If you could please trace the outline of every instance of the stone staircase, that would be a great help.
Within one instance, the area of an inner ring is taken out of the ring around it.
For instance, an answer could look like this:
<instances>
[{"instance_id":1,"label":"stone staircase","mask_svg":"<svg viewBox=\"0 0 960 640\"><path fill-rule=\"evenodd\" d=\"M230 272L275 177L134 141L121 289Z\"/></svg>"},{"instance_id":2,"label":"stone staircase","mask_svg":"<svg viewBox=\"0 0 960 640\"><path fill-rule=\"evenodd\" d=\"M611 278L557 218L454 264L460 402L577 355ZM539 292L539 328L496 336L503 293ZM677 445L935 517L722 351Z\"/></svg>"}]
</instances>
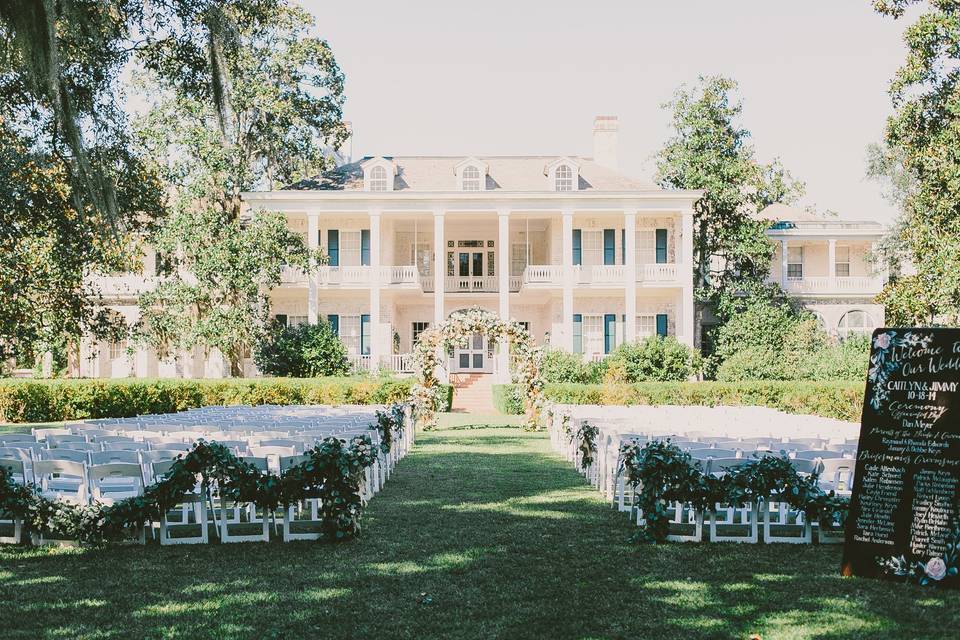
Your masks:
<instances>
[{"instance_id":1,"label":"stone staircase","mask_svg":"<svg viewBox=\"0 0 960 640\"><path fill-rule=\"evenodd\" d=\"M479 414L493 414L497 413L493 405L492 390L494 376L490 374L453 374L450 381L454 386L453 411L462 413Z\"/></svg>"}]
</instances>

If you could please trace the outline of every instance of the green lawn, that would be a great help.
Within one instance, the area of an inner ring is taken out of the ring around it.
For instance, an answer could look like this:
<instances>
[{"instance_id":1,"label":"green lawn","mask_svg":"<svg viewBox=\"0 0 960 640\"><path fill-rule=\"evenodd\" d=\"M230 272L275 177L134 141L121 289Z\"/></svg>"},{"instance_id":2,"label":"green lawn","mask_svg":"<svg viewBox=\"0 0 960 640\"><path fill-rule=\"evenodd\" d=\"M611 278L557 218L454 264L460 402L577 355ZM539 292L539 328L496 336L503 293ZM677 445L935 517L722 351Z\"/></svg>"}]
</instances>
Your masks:
<instances>
[{"instance_id":1,"label":"green lawn","mask_svg":"<svg viewBox=\"0 0 960 640\"><path fill-rule=\"evenodd\" d=\"M764 638L956 638L960 622L960 594L838 576L840 547L699 545L633 546L627 542L633 528L624 516L613 511L567 464L551 454L545 434L529 434L514 428L462 428L419 434L417 446L369 508L363 538L339 547L312 543L165 548L117 547L96 550L0 549L0 629L7 638L252 638L634 638L745 638L756 632ZM473 421L463 416L449 416L462 427Z\"/></svg>"}]
</instances>

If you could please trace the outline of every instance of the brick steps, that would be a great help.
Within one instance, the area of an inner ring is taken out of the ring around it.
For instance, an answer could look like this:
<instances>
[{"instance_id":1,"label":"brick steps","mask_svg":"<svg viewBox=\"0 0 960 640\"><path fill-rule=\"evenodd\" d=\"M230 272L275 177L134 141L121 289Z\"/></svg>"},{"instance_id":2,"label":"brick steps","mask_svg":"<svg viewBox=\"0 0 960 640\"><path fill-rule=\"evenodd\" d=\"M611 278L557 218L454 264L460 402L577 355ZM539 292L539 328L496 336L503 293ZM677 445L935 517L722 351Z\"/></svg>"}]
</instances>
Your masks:
<instances>
[{"instance_id":1,"label":"brick steps","mask_svg":"<svg viewBox=\"0 0 960 640\"><path fill-rule=\"evenodd\" d=\"M451 377L451 381L454 386L453 411L458 412L476 414L486 414L495 413L492 398L493 375L487 374L455 374Z\"/></svg>"}]
</instances>

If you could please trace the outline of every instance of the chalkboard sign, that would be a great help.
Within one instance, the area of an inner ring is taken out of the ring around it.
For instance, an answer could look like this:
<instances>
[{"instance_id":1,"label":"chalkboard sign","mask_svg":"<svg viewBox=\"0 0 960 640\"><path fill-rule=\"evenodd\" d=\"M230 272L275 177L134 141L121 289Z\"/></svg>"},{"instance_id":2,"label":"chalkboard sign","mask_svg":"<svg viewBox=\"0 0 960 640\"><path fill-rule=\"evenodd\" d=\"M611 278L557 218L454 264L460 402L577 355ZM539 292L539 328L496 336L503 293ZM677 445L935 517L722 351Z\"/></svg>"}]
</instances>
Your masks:
<instances>
[{"instance_id":1,"label":"chalkboard sign","mask_svg":"<svg viewBox=\"0 0 960 640\"><path fill-rule=\"evenodd\" d=\"M883 328L873 334L850 511L847 521L842 574L888 578L960 588L960 503L960 329Z\"/></svg>"}]
</instances>

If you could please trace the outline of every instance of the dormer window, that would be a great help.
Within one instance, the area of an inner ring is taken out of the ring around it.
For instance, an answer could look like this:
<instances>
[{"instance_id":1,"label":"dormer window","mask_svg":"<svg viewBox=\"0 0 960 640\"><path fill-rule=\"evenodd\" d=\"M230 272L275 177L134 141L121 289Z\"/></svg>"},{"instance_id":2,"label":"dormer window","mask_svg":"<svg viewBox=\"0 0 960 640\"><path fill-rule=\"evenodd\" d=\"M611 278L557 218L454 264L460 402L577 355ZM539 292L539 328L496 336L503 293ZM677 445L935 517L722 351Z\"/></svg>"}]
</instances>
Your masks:
<instances>
[{"instance_id":1,"label":"dormer window","mask_svg":"<svg viewBox=\"0 0 960 640\"><path fill-rule=\"evenodd\" d=\"M555 191L573 191L573 173L571 169L568 165L561 165L557 167L555 174Z\"/></svg>"},{"instance_id":2,"label":"dormer window","mask_svg":"<svg viewBox=\"0 0 960 640\"><path fill-rule=\"evenodd\" d=\"M547 179L547 189L559 192L575 191L579 189L579 163L575 160L568 157L562 157L554 160L547 164L544 169L544 174Z\"/></svg>"},{"instance_id":3,"label":"dormer window","mask_svg":"<svg viewBox=\"0 0 960 640\"><path fill-rule=\"evenodd\" d=\"M480 191L480 182L481 178L479 170L473 166L468 166L463 170L462 179L462 191Z\"/></svg>"},{"instance_id":4,"label":"dormer window","mask_svg":"<svg viewBox=\"0 0 960 640\"><path fill-rule=\"evenodd\" d=\"M488 168L486 163L473 156L462 161L455 166L455 174L457 177L459 190L473 192L486 190L486 179Z\"/></svg>"},{"instance_id":5,"label":"dormer window","mask_svg":"<svg viewBox=\"0 0 960 640\"><path fill-rule=\"evenodd\" d=\"M382 192L387 190L387 176L386 169L381 166L375 166L370 171L369 186L369 190L375 192Z\"/></svg>"},{"instance_id":6,"label":"dormer window","mask_svg":"<svg viewBox=\"0 0 960 640\"><path fill-rule=\"evenodd\" d=\"M396 174L396 168L393 162L387 158L379 157L375 157L360 163L364 173L364 186L366 191L375 192L381 192L392 191L394 186L394 177Z\"/></svg>"}]
</instances>

